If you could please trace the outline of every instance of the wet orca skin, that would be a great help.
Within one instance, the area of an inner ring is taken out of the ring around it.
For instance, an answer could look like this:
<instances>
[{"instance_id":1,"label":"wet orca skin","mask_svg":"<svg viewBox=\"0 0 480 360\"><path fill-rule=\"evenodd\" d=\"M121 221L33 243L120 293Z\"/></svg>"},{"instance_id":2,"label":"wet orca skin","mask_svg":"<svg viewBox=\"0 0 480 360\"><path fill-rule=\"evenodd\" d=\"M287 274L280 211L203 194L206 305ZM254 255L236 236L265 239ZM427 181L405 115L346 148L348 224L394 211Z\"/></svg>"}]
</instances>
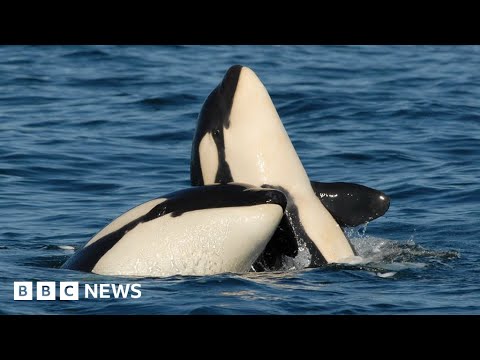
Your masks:
<instances>
[{"instance_id":1,"label":"wet orca skin","mask_svg":"<svg viewBox=\"0 0 480 360\"><path fill-rule=\"evenodd\" d=\"M358 184L338 183L333 184L310 182L269 96L262 83L250 69L236 64L228 70L222 81L207 98L200 112L192 146L191 167L191 183L195 186L233 181L276 188L284 192L287 196L288 202L285 216L266 250L276 257L282 254L295 257L298 244L305 244L311 253L311 266L318 266L326 263L346 261L356 254L338 225L354 226L382 215L388 210L389 198L383 193ZM349 203L355 205L349 208Z\"/></svg>"},{"instance_id":2,"label":"wet orca skin","mask_svg":"<svg viewBox=\"0 0 480 360\"><path fill-rule=\"evenodd\" d=\"M191 185L198 186L211 183L227 183L233 181L229 166L225 159L225 152L224 129L228 129L230 122L230 114L237 85L242 68L242 65L234 65L226 73L222 81L208 96L201 109L197 123L197 126L192 145L191 164ZM216 169L215 173L211 172L203 173L200 158L200 152L204 149L199 149L200 143L206 140L214 143L218 157L208 155L203 157L203 162L212 162L203 166L209 166L213 169Z\"/></svg>"},{"instance_id":3,"label":"wet orca skin","mask_svg":"<svg viewBox=\"0 0 480 360\"><path fill-rule=\"evenodd\" d=\"M382 192L362 185L351 183L321 183L312 181L311 184L317 196L325 207L341 227L352 227L360 225L370 221L384 214L388 209L390 201L388 196ZM253 267L254 271L259 271L278 270L282 269L282 256L296 257L298 250L298 246L295 238L291 236L291 229L285 216L281 222L274 235L259 259L255 263Z\"/></svg>"},{"instance_id":4,"label":"wet orca skin","mask_svg":"<svg viewBox=\"0 0 480 360\"><path fill-rule=\"evenodd\" d=\"M195 187L175 192L139 205L120 216L95 235L84 247L76 252L62 267L68 269L111 275L153 276L188 275L203 275L226 272L247 272L264 249L282 218L287 202L285 195L278 190L257 188L249 185L232 183L225 185L215 185Z\"/></svg>"},{"instance_id":5,"label":"wet orca skin","mask_svg":"<svg viewBox=\"0 0 480 360\"><path fill-rule=\"evenodd\" d=\"M352 183L338 182L332 183L310 182L315 193L322 203L341 227L352 227L360 225L373 220L385 214L389 207L390 203L390 197L381 191L363 185Z\"/></svg>"}]
</instances>

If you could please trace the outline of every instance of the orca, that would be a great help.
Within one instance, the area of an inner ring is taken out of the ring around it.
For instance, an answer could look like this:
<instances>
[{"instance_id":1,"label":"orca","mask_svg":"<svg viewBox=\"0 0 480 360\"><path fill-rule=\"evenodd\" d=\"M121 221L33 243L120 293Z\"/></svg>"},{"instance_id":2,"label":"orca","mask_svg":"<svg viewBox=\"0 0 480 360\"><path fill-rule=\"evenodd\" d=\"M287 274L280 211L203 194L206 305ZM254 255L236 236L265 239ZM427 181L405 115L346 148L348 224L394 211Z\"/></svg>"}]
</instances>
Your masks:
<instances>
[{"instance_id":1,"label":"orca","mask_svg":"<svg viewBox=\"0 0 480 360\"><path fill-rule=\"evenodd\" d=\"M253 270L277 267L280 255L297 256L299 246L307 248L310 254L310 266L320 266L328 263L347 262L356 256L355 251L339 226L355 226L383 215L388 210L390 198L382 192L357 184L311 182L295 150L267 91L261 81L250 68L236 64L228 69L219 85L209 94L200 111L192 145L190 170L191 184L197 186L218 183L240 182L262 187L280 189L286 196L288 201L284 216L278 228ZM265 257L271 258L265 265Z\"/></svg>"},{"instance_id":2,"label":"orca","mask_svg":"<svg viewBox=\"0 0 480 360\"><path fill-rule=\"evenodd\" d=\"M326 183L311 181L311 185L316 195L341 227L354 227L371 221L385 214L389 208L390 204L390 197L383 192L360 184L342 182Z\"/></svg>"},{"instance_id":3,"label":"orca","mask_svg":"<svg viewBox=\"0 0 480 360\"><path fill-rule=\"evenodd\" d=\"M249 271L253 263L263 251L281 220L288 201L281 191L273 189L259 188L247 184L231 183L195 187L177 191L149 201L131 209L115 219L89 240L86 245L65 262L62 268L106 275L147 276L161 277L175 275L204 275L228 272L240 273Z\"/></svg>"},{"instance_id":4,"label":"orca","mask_svg":"<svg viewBox=\"0 0 480 360\"><path fill-rule=\"evenodd\" d=\"M354 227L371 221L381 216L388 210L390 202L390 198L382 192L359 184L339 182L333 183L310 182L315 193L322 203L342 228L349 227ZM284 269L284 260L283 256L295 257L298 253L298 245L294 237L290 234L288 222L284 217L271 240L264 251L254 264L253 271L265 271L280 270Z\"/></svg>"}]
</instances>

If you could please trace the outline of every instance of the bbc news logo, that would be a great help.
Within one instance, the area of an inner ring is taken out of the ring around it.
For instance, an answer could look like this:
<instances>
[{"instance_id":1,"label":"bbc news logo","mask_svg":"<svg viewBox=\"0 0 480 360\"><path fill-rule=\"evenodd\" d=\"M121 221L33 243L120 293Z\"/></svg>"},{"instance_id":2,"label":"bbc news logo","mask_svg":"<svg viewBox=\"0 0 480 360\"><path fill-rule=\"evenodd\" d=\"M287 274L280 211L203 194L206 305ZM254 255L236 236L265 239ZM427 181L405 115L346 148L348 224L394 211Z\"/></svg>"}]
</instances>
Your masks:
<instances>
[{"instance_id":1,"label":"bbc news logo","mask_svg":"<svg viewBox=\"0 0 480 360\"><path fill-rule=\"evenodd\" d=\"M14 300L18 301L47 300L56 300L58 295L60 300L79 300L79 296L85 299L106 299L113 298L117 299L121 298L125 299L127 298L136 299L140 298L142 294L140 288L141 284L86 284L80 285L79 282L61 282L57 283L53 281L40 281L35 283L35 289L32 282L14 282Z\"/></svg>"}]
</instances>

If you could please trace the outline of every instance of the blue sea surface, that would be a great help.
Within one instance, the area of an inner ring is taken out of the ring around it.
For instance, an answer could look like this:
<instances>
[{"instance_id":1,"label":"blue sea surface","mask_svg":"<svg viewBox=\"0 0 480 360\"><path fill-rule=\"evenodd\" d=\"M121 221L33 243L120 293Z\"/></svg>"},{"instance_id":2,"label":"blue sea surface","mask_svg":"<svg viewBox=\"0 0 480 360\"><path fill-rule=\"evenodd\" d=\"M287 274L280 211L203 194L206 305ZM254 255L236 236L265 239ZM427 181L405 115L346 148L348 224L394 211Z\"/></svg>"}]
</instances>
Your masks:
<instances>
[{"instance_id":1,"label":"blue sea surface","mask_svg":"<svg viewBox=\"0 0 480 360\"><path fill-rule=\"evenodd\" d=\"M0 55L0 314L480 314L480 70L480 46L3 46ZM278 272L132 279L78 272L59 268L77 248L117 216L136 205L169 192L188 187L191 144L200 106L231 65L239 63L251 67L265 84L311 180L327 182L342 181L359 183L382 190L392 197L390 209L384 216L364 226L345 230L357 250L368 262L357 265L331 265L319 268ZM13 301L13 281L76 281L85 283L141 284L142 298L82 299L78 301Z\"/></svg>"}]
</instances>

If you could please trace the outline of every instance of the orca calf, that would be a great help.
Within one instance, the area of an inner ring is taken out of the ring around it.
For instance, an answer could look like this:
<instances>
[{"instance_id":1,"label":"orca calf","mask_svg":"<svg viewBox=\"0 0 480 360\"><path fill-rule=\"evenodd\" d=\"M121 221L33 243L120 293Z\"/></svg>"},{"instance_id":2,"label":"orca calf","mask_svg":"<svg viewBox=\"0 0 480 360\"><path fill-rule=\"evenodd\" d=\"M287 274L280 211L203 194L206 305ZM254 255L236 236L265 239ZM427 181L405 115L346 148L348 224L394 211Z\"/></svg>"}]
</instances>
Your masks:
<instances>
[{"instance_id":1,"label":"orca calf","mask_svg":"<svg viewBox=\"0 0 480 360\"><path fill-rule=\"evenodd\" d=\"M279 190L257 188L250 185L231 183L231 184L202 186L185 189L149 201L129 210L117 218L95 235L83 248L78 250L61 268L111 275L151 276L190 275L204 275L228 272L247 272L265 248L282 219L287 203L285 195Z\"/></svg>"},{"instance_id":2,"label":"orca calf","mask_svg":"<svg viewBox=\"0 0 480 360\"><path fill-rule=\"evenodd\" d=\"M226 73L222 81L210 94L205 101L199 114L191 154L191 185L196 186L218 183L240 182L262 187L280 189L286 196L288 201L284 217L268 246L252 268L256 270L278 270L283 255L295 257L299 246L306 246L311 256L310 266L319 266L327 263L348 262L356 255L340 226L355 226L383 215L388 210L390 199L383 192L360 185L347 183L322 183L310 181L265 87L252 70L240 65L234 65Z\"/></svg>"}]
</instances>

